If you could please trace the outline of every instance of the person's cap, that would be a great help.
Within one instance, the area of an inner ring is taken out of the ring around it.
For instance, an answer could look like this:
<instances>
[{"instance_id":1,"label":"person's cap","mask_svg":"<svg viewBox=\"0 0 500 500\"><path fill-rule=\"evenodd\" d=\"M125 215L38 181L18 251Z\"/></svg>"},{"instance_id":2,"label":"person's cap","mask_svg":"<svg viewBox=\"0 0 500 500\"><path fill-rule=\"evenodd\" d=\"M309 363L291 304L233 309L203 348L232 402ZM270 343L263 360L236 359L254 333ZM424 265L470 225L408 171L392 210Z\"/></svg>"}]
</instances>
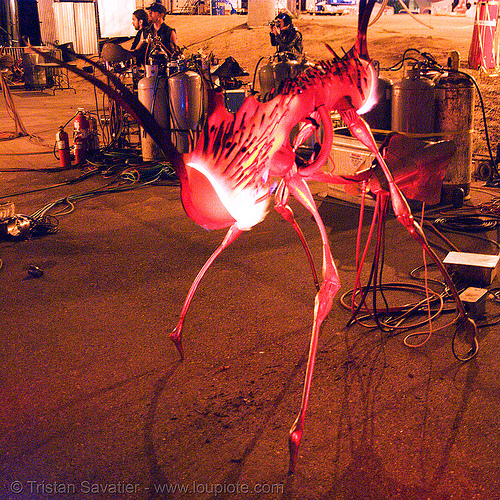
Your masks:
<instances>
[{"instance_id":1,"label":"person's cap","mask_svg":"<svg viewBox=\"0 0 500 500\"><path fill-rule=\"evenodd\" d=\"M151 12L156 12L164 14L166 14L167 10L164 5L161 4L157 2L156 2L147 7L146 6L146 10L153 11Z\"/></svg>"},{"instance_id":2,"label":"person's cap","mask_svg":"<svg viewBox=\"0 0 500 500\"><path fill-rule=\"evenodd\" d=\"M282 12L275 17L276 20L281 19L283 20L285 26L293 24L292 23L292 19L290 15L286 13Z\"/></svg>"}]
</instances>

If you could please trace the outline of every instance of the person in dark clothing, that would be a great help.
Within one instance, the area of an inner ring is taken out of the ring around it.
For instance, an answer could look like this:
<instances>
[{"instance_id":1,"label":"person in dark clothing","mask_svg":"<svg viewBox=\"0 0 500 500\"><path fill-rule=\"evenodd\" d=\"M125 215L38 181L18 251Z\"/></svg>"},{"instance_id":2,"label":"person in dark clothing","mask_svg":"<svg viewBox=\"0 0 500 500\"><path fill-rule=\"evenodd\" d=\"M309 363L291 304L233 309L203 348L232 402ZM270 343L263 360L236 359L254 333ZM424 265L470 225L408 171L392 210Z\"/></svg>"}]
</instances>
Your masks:
<instances>
[{"instance_id":1,"label":"person in dark clothing","mask_svg":"<svg viewBox=\"0 0 500 500\"><path fill-rule=\"evenodd\" d=\"M279 13L271 25L270 37L272 46L276 46L276 53L282 53L287 52L296 58L303 53L302 35L293 25L291 16L286 13Z\"/></svg>"},{"instance_id":2,"label":"person in dark clothing","mask_svg":"<svg viewBox=\"0 0 500 500\"><path fill-rule=\"evenodd\" d=\"M147 43L146 39L147 37L149 24L147 12L143 9L138 9L132 13L132 24L137 32L131 46L131 51L134 55L137 64L141 65L145 64L145 60L147 49Z\"/></svg>"},{"instance_id":3,"label":"person in dark clothing","mask_svg":"<svg viewBox=\"0 0 500 500\"><path fill-rule=\"evenodd\" d=\"M151 43L162 51L172 60L177 57L182 53L178 45L175 29L168 26L164 23L164 19L166 12L166 8L160 3L156 2L146 8L148 15L150 26L149 31L149 35L151 39Z\"/></svg>"}]
</instances>

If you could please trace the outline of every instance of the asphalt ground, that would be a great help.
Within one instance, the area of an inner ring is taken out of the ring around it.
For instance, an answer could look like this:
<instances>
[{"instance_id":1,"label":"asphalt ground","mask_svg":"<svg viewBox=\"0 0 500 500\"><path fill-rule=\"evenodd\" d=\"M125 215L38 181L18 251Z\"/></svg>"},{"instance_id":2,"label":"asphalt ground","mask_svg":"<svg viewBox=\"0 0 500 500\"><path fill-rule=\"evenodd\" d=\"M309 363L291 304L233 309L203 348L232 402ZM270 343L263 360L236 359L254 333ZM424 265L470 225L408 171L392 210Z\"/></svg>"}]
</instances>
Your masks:
<instances>
[{"instance_id":1,"label":"asphalt ground","mask_svg":"<svg viewBox=\"0 0 500 500\"><path fill-rule=\"evenodd\" d=\"M74 91L12 91L17 110L30 136L0 141L1 201L13 201L16 213L31 216L58 199L74 199L74 207L60 203L57 232L27 239L0 240L1 361L0 498L5 499L236 499L500 499L499 428L499 349L496 326L479 328L477 357L464 364L451 351L456 328L452 311L439 316L431 335L416 338L423 346L409 349L403 342L409 332L382 332L378 327L346 326L351 316L338 299L354 287L358 207L332 199L318 199L342 285L321 333L309 411L296 474L288 477L288 431L299 409L316 291L297 234L274 212L225 251L206 274L194 299L183 329L186 360L182 362L168 338L193 278L224 236L224 231L205 231L186 217L179 199L179 187L167 178L131 188L132 180L110 169L82 178L93 166L59 170L53 149L57 128L71 120L79 107L96 110L94 90L78 80ZM400 224L389 218L387 225L383 282L412 283L409 272L422 264L422 251ZM321 241L312 217L295 201L293 208L312 250L317 266L321 268ZM493 244L453 233L449 237L463 251L495 253ZM413 293L387 292L390 305L416 300ZM4 106L0 110L0 132L15 130ZM486 301L488 320L496 316L495 302ZM478 203L474 189L470 203Z\"/></svg>"}]
</instances>

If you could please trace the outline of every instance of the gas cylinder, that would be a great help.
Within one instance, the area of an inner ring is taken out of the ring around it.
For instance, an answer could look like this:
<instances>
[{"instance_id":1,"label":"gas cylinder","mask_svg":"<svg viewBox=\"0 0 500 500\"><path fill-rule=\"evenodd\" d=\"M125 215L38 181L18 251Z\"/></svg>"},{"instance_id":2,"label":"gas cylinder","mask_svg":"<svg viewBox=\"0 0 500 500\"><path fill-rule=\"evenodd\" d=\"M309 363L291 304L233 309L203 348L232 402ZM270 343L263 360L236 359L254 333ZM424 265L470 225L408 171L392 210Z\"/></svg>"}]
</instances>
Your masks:
<instances>
[{"instance_id":1,"label":"gas cylinder","mask_svg":"<svg viewBox=\"0 0 500 500\"><path fill-rule=\"evenodd\" d=\"M391 119L392 113L391 109L392 105L392 81L388 79L379 76L376 81L375 97L377 101L373 108L363 115L363 117L367 122L372 130L391 131Z\"/></svg>"},{"instance_id":2,"label":"gas cylinder","mask_svg":"<svg viewBox=\"0 0 500 500\"><path fill-rule=\"evenodd\" d=\"M447 168L443 183L442 200L449 203L458 204L456 199L461 196L466 198L469 196L472 170L472 139L474 116L474 99L475 95L473 82L465 75L452 71L458 69L458 63L456 58L450 58L454 67L451 72L445 73L436 80L436 130L444 140L453 140L456 146L456 153Z\"/></svg>"},{"instance_id":3,"label":"gas cylinder","mask_svg":"<svg viewBox=\"0 0 500 500\"><path fill-rule=\"evenodd\" d=\"M80 165L85 161L88 147L88 139L90 131L90 125L86 116L83 108L80 107L74 120L74 133L73 131L75 165Z\"/></svg>"},{"instance_id":4,"label":"gas cylinder","mask_svg":"<svg viewBox=\"0 0 500 500\"><path fill-rule=\"evenodd\" d=\"M268 63L260 67L258 75L259 79L261 100L264 102L271 98L275 89L275 81L273 65L271 60L269 60Z\"/></svg>"},{"instance_id":5,"label":"gas cylinder","mask_svg":"<svg viewBox=\"0 0 500 500\"><path fill-rule=\"evenodd\" d=\"M275 86L276 92L275 90L274 96L278 94L283 88L284 83L288 80L296 77L305 67L304 65L295 60L288 59L284 59L274 63L273 67L274 75Z\"/></svg>"},{"instance_id":6,"label":"gas cylinder","mask_svg":"<svg viewBox=\"0 0 500 500\"><path fill-rule=\"evenodd\" d=\"M170 124L172 132L172 142L180 153L186 153L191 151L192 143L193 131L197 128L201 121L203 114L203 94L202 79L200 75L193 71L186 71L174 75L168 78L169 111L170 117Z\"/></svg>"},{"instance_id":7,"label":"gas cylinder","mask_svg":"<svg viewBox=\"0 0 500 500\"><path fill-rule=\"evenodd\" d=\"M402 79L392 85L391 122L391 130L404 133L430 135L434 132L435 106L435 86L433 82L422 75L420 63L413 62L406 66L404 75Z\"/></svg>"},{"instance_id":8,"label":"gas cylinder","mask_svg":"<svg viewBox=\"0 0 500 500\"><path fill-rule=\"evenodd\" d=\"M160 126L166 130L168 127L168 112L166 88L166 78L161 76L156 73L151 76L145 77L138 82L138 96L139 100L153 115ZM144 161L152 161L162 158L163 154L159 147L147 133L141 127L141 146L142 156Z\"/></svg>"},{"instance_id":9,"label":"gas cylinder","mask_svg":"<svg viewBox=\"0 0 500 500\"><path fill-rule=\"evenodd\" d=\"M96 152L99 148L99 139L98 126L96 117L89 112L86 112L86 116L89 123L88 152Z\"/></svg>"},{"instance_id":10,"label":"gas cylinder","mask_svg":"<svg viewBox=\"0 0 500 500\"><path fill-rule=\"evenodd\" d=\"M62 169L69 168L71 165L69 137L62 126L60 126L58 131L56 135L57 148L58 150L60 166Z\"/></svg>"},{"instance_id":11,"label":"gas cylinder","mask_svg":"<svg viewBox=\"0 0 500 500\"><path fill-rule=\"evenodd\" d=\"M259 79L261 96L261 100L264 102L269 100L277 95L282 89L284 82L297 76L308 67L304 61L300 61L289 59L282 59L274 62L270 61L259 70Z\"/></svg>"},{"instance_id":12,"label":"gas cylinder","mask_svg":"<svg viewBox=\"0 0 500 500\"><path fill-rule=\"evenodd\" d=\"M275 87L276 91L274 95L280 92L282 86L285 81L291 78L292 68L288 61L280 61L274 63L273 67L274 75Z\"/></svg>"}]
</instances>

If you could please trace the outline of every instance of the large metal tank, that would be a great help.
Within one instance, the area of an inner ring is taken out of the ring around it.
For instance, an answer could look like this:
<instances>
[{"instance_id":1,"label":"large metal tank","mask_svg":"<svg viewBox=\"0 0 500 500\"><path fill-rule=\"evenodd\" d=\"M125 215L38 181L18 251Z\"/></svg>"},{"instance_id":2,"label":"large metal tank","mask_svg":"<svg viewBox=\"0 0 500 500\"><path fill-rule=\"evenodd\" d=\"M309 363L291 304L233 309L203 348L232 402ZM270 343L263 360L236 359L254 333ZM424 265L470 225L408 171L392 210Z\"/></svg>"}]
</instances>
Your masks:
<instances>
[{"instance_id":1,"label":"large metal tank","mask_svg":"<svg viewBox=\"0 0 500 500\"><path fill-rule=\"evenodd\" d=\"M24 82L26 89L30 90L33 89L39 89L45 87L47 84L46 72L45 67L41 66L45 62L42 56L36 53L23 52L21 55L24 75ZM46 47L37 47L38 49L46 51Z\"/></svg>"},{"instance_id":2,"label":"large metal tank","mask_svg":"<svg viewBox=\"0 0 500 500\"><path fill-rule=\"evenodd\" d=\"M466 75L450 72L438 78L436 82L436 131L443 140L453 140L457 149L456 153L447 168L443 184L442 198L444 202L460 205L459 197L465 198L469 197L472 173L472 140L474 113L474 99L475 95L473 82Z\"/></svg>"},{"instance_id":3,"label":"large metal tank","mask_svg":"<svg viewBox=\"0 0 500 500\"><path fill-rule=\"evenodd\" d=\"M202 120L204 111L203 84L201 76L197 73L193 71L188 71L176 74L168 78L168 87L171 133L172 141L180 153L186 153L191 150L193 141L193 133Z\"/></svg>"},{"instance_id":4,"label":"large metal tank","mask_svg":"<svg viewBox=\"0 0 500 500\"><path fill-rule=\"evenodd\" d=\"M378 77L376 81L376 95L377 102L372 109L363 115L363 117L367 122L372 130L391 131L392 108L392 81L382 77Z\"/></svg>"},{"instance_id":5,"label":"large metal tank","mask_svg":"<svg viewBox=\"0 0 500 500\"><path fill-rule=\"evenodd\" d=\"M155 73L153 75L145 77L138 82L138 96L139 100L153 115L160 126L166 129L169 123L168 118L168 110L166 89L167 91L166 79ZM141 127L140 131L141 139L141 146L142 156L144 161L152 161L163 158L164 156L158 145L153 140Z\"/></svg>"},{"instance_id":6,"label":"large metal tank","mask_svg":"<svg viewBox=\"0 0 500 500\"><path fill-rule=\"evenodd\" d=\"M271 98L275 88L275 84L274 67L272 61L268 61L265 65L261 66L258 73L260 89L261 100L264 102Z\"/></svg>"},{"instance_id":7,"label":"large metal tank","mask_svg":"<svg viewBox=\"0 0 500 500\"><path fill-rule=\"evenodd\" d=\"M392 114L391 121L393 131L404 133L430 135L434 132L435 110L435 86L433 82L422 75L420 69L420 63L413 63L405 68L405 74L402 79L392 85L392 99L391 110Z\"/></svg>"},{"instance_id":8,"label":"large metal tank","mask_svg":"<svg viewBox=\"0 0 500 500\"><path fill-rule=\"evenodd\" d=\"M290 79L294 78L307 68L307 63L294 60L278 60L273 62L269 62L260 68L258 75L260 85L261 101L265 102L276 96L282 89L285 82Z\"/></svg>"}]
</instances>

